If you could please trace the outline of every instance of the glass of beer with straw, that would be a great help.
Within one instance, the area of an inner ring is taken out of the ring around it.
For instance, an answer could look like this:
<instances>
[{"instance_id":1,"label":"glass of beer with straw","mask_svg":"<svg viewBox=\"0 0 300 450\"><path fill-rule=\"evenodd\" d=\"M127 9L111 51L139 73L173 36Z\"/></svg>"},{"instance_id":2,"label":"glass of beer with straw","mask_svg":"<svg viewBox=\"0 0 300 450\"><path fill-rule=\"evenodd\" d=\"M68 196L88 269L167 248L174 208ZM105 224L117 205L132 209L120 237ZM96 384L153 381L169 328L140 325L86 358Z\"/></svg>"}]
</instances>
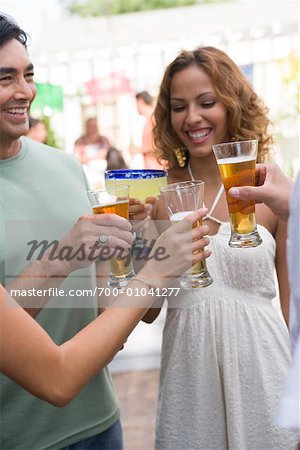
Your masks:
<instances>
[{"instance_id":1,"label":"glass of beer with straw","mask_svg":"<svg viewBox=\"0 0 300 450\"><path fill-rule=\"evenodd\" d=\"M223 183L226 195L230 218L231 230L231 236L229 242L229 246L236 248L242 248L255 247L261 244L262 240L257 230L255 211L255 202L250 200L242 200L231 197L227 192L231 187L248 186L255 186L255 168L258 145L258 140L246 140L244 141L238 141L216 144L212 146L216 158Z\"/></svg>"},{"instance_id":2,"label":"glass of beer with straw","mask_svg":"<svg viewBox=\"0 0 300 450\"><path fill-rule=\"evenodd\" d=\"M204 182L200 180L194 181L180 182L167 185L160 188L160 191L165 205L171 222L175 223L183 219L192 212L203 207L204 195ZM208 272L205 260L202 260L194 265L180 277L179 281L182 288L188 290L209 286L214 281ZM201 226L202 222L200 220L193 224L193 227Z\"/></svg>"},{"instance_id":3,"label":"glass of beer with straw","mask_svg":"<svg viewBox=\"0 0 300 450\"><path fill-rule=\"evenodd\" d=\"M88 197L94 214L116 214L128 220L129 218L129 185L119 185L121 186L108 187L87 192ZM110 259L110 272L108 282L108 286L122 290L132 279L135 275L132 263L131 255L130 251L126 251L122 249L116 249L115 254Z\"/></svg>"}]
</instances>

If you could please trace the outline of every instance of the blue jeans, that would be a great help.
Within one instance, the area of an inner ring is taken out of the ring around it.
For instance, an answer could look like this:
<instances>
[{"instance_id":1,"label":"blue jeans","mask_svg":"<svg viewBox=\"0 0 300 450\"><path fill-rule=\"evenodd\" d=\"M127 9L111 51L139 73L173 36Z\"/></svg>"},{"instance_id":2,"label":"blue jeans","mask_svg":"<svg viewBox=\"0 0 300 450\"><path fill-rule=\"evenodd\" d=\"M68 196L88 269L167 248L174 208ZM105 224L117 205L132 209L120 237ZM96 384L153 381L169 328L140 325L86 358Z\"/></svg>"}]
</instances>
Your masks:
<instances>
[{"instance_id":1,"label":"blue jeans","mask_svg":"<svg viewBox=\"0 0 300 450\"><path fill-rule=\"evenodd\" d=\"M93 437L87 439L83 441L78 442L60 450L123 450L123 443L122 430L121 425L119 420L108 429L101 433Z\"/></svg>"}]
</instances>

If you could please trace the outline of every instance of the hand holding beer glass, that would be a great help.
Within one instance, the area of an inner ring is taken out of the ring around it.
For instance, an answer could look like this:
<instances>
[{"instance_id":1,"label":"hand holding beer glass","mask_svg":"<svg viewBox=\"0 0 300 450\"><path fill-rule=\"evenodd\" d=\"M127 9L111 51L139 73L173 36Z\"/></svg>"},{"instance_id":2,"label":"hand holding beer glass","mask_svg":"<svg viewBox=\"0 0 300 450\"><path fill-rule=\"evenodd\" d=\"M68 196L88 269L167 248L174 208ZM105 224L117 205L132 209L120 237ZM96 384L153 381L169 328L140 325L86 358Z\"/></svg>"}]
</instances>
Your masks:
<instances>
[{"instance_id":1,"label":"hand holding beer glass","mask_svg":"<svg viewBox=\"0 0 300 450\"><path fill-rule=\"evenodd\" d=\"M128 220L129 218L129 185L121 185L114 187L109 187L93 191L88 191L88 197L92 207L94 214L116 214ZM119 249L116 255L111 257L110 262L110 267L111 269L108 282L108 286L119 289L122 289L131 281L135 274L132 264L130 252Z\"/></svg>"},{"instance_id":2,"label":"hand holding beer glass","mask_svg":"<svg viewBox=\"0 0 300 450\"><path fill-rule=\"evenodd\" d=\"M175 223L180 221L192 212L197 210L203 207L204 195L204 181L188 181L170 184L160 188L160 191L169 215L171 222ZM180 277L180 286L184 289L188 290L198 288L209 286L213 281L207 269L205 260L202 260L193 266ZM198 221L192 227L202 226L202 222Z\"/></svg>"},{"instance_id":3,"label":"hand holding beer glass","mask_svg":"<svg viewBox=\"0 0 300 450\"><path fill-rule=\"evenodd\" d=\"M231 236L229 242L229 246L236 248L242 248L255 247L261 244L262 240L257 230L255 212L255 202L251 200L243 200L234 198L228 194L228 190L233 187L246 186L255 186L255 166L257 154L258 140L248 140L246 141L239 141L226 143L216 144L212 146L219 168L225 190L229 212L231 227Z\"/></svg>"}]
</instances>

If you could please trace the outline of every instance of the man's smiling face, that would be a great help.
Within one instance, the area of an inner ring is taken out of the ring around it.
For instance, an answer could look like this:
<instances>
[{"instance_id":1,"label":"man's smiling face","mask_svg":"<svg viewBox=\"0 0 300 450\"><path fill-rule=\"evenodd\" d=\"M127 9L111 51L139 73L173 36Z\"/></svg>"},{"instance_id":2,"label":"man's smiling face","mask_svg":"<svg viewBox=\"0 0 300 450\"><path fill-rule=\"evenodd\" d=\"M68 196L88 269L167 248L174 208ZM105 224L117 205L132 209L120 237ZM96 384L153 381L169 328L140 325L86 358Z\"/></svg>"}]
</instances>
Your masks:
<instances>
[{"instance_id":1,"label":"man's smiling face","mask_svg":"<svg viewBox=\"0 0 300 450\"><path fill-rule=\"evenodd\" d=\"M27 133L29 128L28 118L30 106L36 95L36 90L33 77L34 75L33 66L28 57L26 49L17 39L12 39L0 48L0 152L3 147L11 144L21 136Z\"/></svg>"}]
</instances>

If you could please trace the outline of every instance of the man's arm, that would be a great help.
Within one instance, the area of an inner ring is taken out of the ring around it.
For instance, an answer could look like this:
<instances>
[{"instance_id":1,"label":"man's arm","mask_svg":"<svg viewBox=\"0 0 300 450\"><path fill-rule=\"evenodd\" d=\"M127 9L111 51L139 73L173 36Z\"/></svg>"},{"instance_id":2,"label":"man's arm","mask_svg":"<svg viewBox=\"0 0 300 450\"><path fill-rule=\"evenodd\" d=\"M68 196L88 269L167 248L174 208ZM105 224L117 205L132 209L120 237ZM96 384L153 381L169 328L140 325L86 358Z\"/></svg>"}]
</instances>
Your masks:
<instances>
[{"instance_id":1,"label":"man's arm","mask_svg":"<svg viewBox=\"0 0 300 450\"><path fill-rule=\"evenodd\" d=\"M234 187L229 190L229 194L233 197L243 199L248 199L255 200L256 203L265 203L278 218L284 221L288 221L289 211L289 202L293 185L293 181L284 174L277 164L271 163L273 164L256 164L256 186L252 187L248 186L244 187Z\"/></svg>"}]
</instances>

